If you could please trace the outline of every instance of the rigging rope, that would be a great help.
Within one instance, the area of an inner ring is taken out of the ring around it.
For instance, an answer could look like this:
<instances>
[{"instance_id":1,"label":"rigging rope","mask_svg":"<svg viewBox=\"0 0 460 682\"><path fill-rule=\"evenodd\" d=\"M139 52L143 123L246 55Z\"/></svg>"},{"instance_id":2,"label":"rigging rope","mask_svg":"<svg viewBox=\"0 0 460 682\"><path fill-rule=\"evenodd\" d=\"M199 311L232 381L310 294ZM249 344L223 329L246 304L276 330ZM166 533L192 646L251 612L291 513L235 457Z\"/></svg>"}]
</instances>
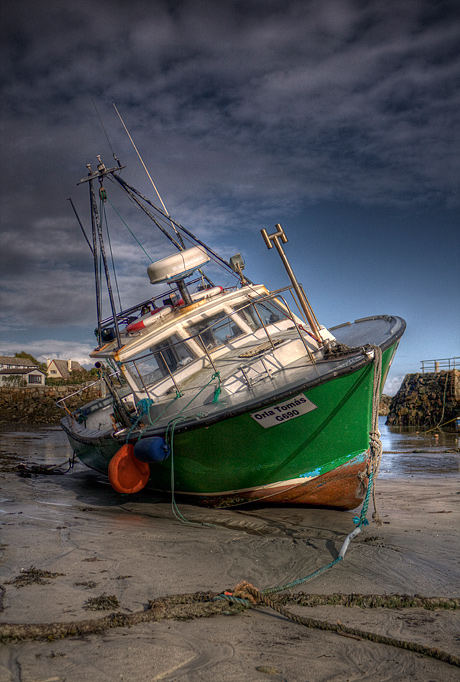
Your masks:
<instances>
[{"instance_id":1,"label":"rigging rope","mask_svg":"<svg viewBox=\"0 0 460 682\"><path fill-rule=\"evenodd\" d=\"M132 188L121 178L119 176L113 175L110 179L118 181L118 182L131 200L151 219L158 228L174 245L179 251L183 250L185 247L181 246L175 239L159 222L153 215L140 201L135 194L141 194ZM143 197L144 200L155 208L156 208L153 204ZM180 242L183 244L182 237Z\"/></svg>"},{"instance_id":2,"label":"rigging rope","mask_svg":"<svg viewBox=\"0 0 460 682\"><path fill-rule=\"evenodd\" d=\"M145 254L149 259L152 264L154 262L134 233L119 213L115 207L110 200L110 199L107 198L108 203L109 203L115 212L123 223L127 228L133 237L141 248Z\"/></svg>"},{"instance_id":3,"label":"rigging rope","mask_svg":"<svg viewBox=\"0 0 460 682\"><path fill-rule=\"evenodd\" d=\"M119 183L127 193L129 195L135 194L157 211L163 218L172 223L182 232L195 243L203 247L210 256L213 261L219 264L227 270L233 276L239 278L229 263L222 258L213 250L186 228L171 218L171 216L167 215L158 207L153 204L150 200L120 177L112 174L111 179ZM140 202L133 197L136 201L137 205L140 206L153 221L165 234L171 241L175 241L173 239L150 213L145 208ZM253 284L251 280L245 278L248 283ZM175 246L180 250L180 246Z\"/></svg>"}]
</instances>

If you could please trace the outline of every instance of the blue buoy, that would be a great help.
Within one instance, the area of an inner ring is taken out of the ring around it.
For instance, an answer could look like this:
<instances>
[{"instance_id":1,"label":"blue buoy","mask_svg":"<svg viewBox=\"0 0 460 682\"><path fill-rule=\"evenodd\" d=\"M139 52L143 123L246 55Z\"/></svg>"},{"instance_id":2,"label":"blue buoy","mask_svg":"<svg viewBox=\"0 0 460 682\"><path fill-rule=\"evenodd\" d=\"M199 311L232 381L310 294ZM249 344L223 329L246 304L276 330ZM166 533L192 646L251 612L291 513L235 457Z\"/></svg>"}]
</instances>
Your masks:
<instances>
[{"instance_id":1,"label":"blue buoy","mask_svg":"<svg viewBox=\"0 0 460 682\"><path fill-rule=\"evenodd\" d=\"M162 437L156 436L158 437L148 437L137 442L134 447L134 454L135 458L142 462L151 463L163 461L169 457L170 453L170 447Z\"/></svg>"}]
</instances>

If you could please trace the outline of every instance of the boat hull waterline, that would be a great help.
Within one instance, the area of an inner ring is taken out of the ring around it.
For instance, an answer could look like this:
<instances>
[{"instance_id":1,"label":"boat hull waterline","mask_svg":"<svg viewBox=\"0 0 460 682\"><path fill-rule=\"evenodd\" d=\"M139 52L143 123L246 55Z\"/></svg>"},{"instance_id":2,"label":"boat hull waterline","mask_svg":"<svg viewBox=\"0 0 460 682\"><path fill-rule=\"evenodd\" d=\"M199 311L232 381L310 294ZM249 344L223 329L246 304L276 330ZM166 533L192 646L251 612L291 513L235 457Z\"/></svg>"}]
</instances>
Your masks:
<instances>
[{"instance_id":1,"label":"boat hull waterline","mask_svg":"<svg viewBox=\"0 0 460 682\"><path fill-rule=\"evenodd\" d=\"M290 399L281 401L278 397L258 410L252 410L233 416L225 415L211 423L191 428L178 424L173 439L173 457L150 465L150 477L146 487L151 490L171 493L171 466L174 470L174 493L196 503L216 507L228 507L265 500L277 504L297 504L348 509L356 508L362 502L367 486L366 474L373 401L374 364L371 360L365 365L312 387L294 392ZM107 475L110 461L126 440L112 435L78 432L72 428L72 420L67 417L62 420L62 425L78 458L87 466ZM382 360L382 387L399 341L399 337L384 350Z\"/></svg>"}]
</instances>

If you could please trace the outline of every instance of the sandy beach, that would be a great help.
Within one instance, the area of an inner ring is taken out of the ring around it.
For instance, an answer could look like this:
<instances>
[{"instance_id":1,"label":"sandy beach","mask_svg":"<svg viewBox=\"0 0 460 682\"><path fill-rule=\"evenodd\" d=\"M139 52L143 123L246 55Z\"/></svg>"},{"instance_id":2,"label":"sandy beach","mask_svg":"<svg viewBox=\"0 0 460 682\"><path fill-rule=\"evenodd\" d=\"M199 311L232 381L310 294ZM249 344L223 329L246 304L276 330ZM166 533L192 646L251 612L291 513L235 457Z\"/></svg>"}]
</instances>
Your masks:
<instances>
[{"instance_id":1,"label":"sandy beach","mask_svg":"<svg viewBox=\"0 0 460 682\"><path fill-rule=\"evenodd\" d=\"M119 610L127 615L147 609L150 601L171 595L232 589L240 580L247 580L260 589L280 585L304 576L334 560L346 535L352 530L354 513L317 509L262 507L208 510L178 503L185 520L211 525L188 525L173 518L170 501L153 499L146 492L126 498L114 492L104 478L78 464L69 475L20 477L14 471L0 473L2 523L0 541L2 596L0 606L0 623L57 623L101 618ZM299 625L262 606L232 615L221 614L189 620L168 619L112 629L99 633L46 641L31 640L6 643L0 647L0 682L58 682L249 681L319 682L329 680L407 680L424 682L460 680L459 667L386 645L337 635ZM312 594L417 594L429 597L460 597L460 476L380 478L377 485L377 503L383 526L372 523L352 542L344 561L296 590ZM338 606L287 606L296 613L436 648L460 656L460 610L412 608L366 608ZM109 611L88 610L89 600L103 596L116 598L120 604ZM53 573L42 583L27 579L29 568Z\"/></svg>"}]
</instances>

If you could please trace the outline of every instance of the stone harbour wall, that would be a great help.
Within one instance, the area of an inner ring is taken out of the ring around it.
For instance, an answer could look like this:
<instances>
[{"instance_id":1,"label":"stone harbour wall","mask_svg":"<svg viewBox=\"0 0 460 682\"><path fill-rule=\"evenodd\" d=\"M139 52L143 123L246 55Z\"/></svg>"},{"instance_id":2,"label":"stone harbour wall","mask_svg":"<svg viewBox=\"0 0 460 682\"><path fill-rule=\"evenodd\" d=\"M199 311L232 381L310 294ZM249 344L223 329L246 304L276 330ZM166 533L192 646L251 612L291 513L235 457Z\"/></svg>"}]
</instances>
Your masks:
<instances>
[{"instance_id":1,"label":"stone harbour wall","mask_svg":"<svg viewBox=\"0 0 460 682\"><path fill-rule=\"evenodd\" d=\"M65 413L64 409L55 406L57 401L73 393L82 389L82 385L66 386L37 386L30 387L0 387L0 424L16 424L20 423L41 424L47 424L58 423ZM80 393L67 399L66 404L69 409L75 409L96 398L101 397L99 382L87 387Z\"/></svg>"},{"instance_id":2,"label":"stone harbour wall","mask_svg":"<svg viewBox=\"0 0 460 682\"><path fill-rule=\"evenodd\" d=\"M425 428L429 428L446 423L460 416L460 370L452 370L433 373L427 373L407 374L399 390L391 401L386 423L390 425L403 426L417 426Z\"/></svg>"},{"instance_id":3,"label":"stone harbour wall","mask_svg":"<svg viewBox=\"0 0 460 682\"><path fill-rule=\"evenodd\" d=\"M390 406L392 399L392 397L384 394L382 394L379 405L379 416L387 416L389 413Z\"/></svg>"}]
</instances>

